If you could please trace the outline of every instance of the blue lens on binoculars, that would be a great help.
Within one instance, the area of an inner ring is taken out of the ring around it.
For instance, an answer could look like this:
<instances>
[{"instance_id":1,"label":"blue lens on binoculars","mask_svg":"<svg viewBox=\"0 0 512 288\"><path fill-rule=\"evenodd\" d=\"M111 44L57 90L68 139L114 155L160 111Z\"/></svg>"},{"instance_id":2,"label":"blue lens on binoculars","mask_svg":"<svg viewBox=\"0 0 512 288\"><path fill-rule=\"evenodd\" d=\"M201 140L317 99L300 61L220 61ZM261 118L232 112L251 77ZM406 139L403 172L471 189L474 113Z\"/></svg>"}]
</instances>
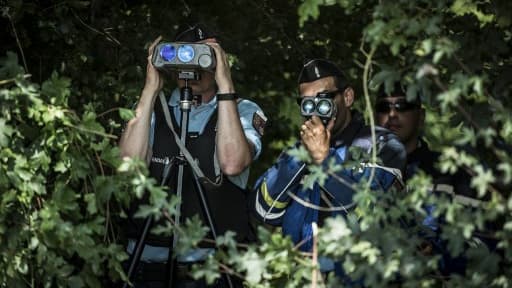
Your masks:
<instances>
[{"instance_id":1,"label":"blue lens on binoculars","mask_svg":"<svg viewBox=\"0 0 512 288\"><path fill-rule=\"evenodd\" d=\"M301 107L303 112L307 114L311 114L315 112L314 111L316 106L313 100L307 99L308 100L303 100L302 106Z\"/></svg>"},{"instance_id":2,"label":"blue lens on binoculars","mask_svg":"<svg viewBox=\"0 0 512 288\"><path fill-rule=\"evenodd\" d=\"M318 102L317 107L318 114L322 116L327 116L332 110L333 105L332 101L329 100L331 99L323 99Z\"/></svg>"},{"instance_id":3,"label":"blue lens on binoculars","mask_svg":"<svg viewBox=\"0 0 512 288\"><path fill-rule=\"evenodd\" d=\"M190 45L183 45L178 48L178 59L184 63L186 63L190 62L194 59L195 53L194 48Z\"/></svg>"},{"instance_id":4,"label":"blue lens on binoculars","mask_svg":"<svg viewBox=\"0 0 512 288\"><path fill-rule=\"evenodd\" d=\"M176 56L176 50L174 46L169 44L164 44L166 45L163 45L160 51L160 56L166 61L172 61Z\"/></svg>"}]
</instances>

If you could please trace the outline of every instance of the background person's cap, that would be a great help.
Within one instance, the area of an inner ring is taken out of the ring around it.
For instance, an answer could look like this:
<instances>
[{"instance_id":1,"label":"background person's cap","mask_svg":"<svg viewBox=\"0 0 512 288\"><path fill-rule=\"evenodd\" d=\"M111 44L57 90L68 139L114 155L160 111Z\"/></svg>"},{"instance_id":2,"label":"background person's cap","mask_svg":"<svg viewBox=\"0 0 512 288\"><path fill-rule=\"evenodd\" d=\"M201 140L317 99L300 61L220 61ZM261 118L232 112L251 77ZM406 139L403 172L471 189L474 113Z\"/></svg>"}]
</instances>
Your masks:
<instances>
[{"instance_id":1,"label":"background person's cap","mask_svg":"<svg viewBox=\"0 0 512 288\"><path fill-rule=\"evenodd\" d=\"M395 81L391 90L392 91L386 92L386 86L383 82L380 86L377 95L377 99L379 99L389 97L405 97L407 102L412 103L421 104L421 97L420 93L416 93L412 99L409 99L409 97L407 97L407 88L398 81Z\"/></svg>"},{"instance_id":2,"label":"background person's cap","mask_svg":"<svg viewBox=\"0 0 512 288\"><path fill-rule=\"evenodd\" d=\"M193 25L187 24L182 25L178 30L175 37L174 41L179 42L198 42L210 38L217 38L217 33L212 29L206 25L202 23L198 23Z\"/></svg>"}]
</instances>

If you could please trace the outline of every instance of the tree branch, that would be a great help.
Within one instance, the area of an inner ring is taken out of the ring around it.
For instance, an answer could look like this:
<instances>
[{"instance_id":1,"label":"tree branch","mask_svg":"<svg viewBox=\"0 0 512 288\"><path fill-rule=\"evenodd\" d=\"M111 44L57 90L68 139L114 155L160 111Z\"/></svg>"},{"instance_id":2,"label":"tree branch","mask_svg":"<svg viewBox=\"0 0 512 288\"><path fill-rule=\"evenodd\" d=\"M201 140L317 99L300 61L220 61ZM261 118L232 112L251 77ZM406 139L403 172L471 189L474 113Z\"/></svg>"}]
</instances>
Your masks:
<instances>
[{"instance_id":1,"label":"tree branch","mask_svg":"<svg viewBox=\"0 0 512 288\"><path fill-rule=\"evenodd\" d=\"M363 91L365 99L366 107L367 113L368 111L369 116L371 131L372 148L371 159L372 163L377 163L377 149L376 145L375 122L374 116L373 114L371 102L368 89L368 82L371 66L373 56L378 46L372 46L370 52L366 55L363 48L363 44L361 44L361 51L365 54L367 58L364 66L363 79ZM366 186L367 186L365 190L369 190L372 182L375 175L375 167L372 167L369 179Z\"/></svg>"},{"instance_id":2,"label":"tree branch","mask_svg":"<svg viewBox=\"0 0 512 288\"><path fill-rule=\"evenodd\" d=\"M10 15L7 10L7 12L4 13L7 17L8 18L14 33L18 47L19 48L23 63L24 64L25 72L29 72L25 57L23 49L20 41L14 24ZM0 83L0 84L4 84L2 83ZM28 75L30 75L29 73Z\"/></svg>"}]
</instances>

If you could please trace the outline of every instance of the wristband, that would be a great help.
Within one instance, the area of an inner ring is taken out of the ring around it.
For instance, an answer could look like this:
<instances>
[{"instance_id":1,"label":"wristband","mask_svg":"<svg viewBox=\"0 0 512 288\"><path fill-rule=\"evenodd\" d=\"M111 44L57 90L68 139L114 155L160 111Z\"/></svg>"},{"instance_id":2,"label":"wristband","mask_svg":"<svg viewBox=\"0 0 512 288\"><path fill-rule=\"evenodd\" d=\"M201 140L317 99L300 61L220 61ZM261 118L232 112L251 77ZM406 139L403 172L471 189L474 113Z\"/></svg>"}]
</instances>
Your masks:
<instances>
[{"instance_id":1,"label":"wristband","mask_svg":"<svg viewBox=\"0 0 512 288\"><path fill-rule=\"evenodd\" d=\"M239 97L238 96L236 93L224 93L222 94L217 94L217 101L235 100Z\"/></svg>"}]
</instances>

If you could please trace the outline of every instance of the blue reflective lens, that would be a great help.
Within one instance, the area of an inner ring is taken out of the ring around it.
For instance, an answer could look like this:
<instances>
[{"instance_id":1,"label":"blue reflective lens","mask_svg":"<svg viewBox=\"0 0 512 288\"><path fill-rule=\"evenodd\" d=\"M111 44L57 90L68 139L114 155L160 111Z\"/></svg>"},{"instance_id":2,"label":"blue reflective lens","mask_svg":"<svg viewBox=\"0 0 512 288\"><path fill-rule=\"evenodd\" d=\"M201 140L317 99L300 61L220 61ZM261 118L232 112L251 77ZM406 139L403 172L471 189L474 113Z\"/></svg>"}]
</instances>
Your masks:
<instances>
[{"instance_id":1,"label":"blue reflective lens","mask_svg":"<svg viewBox=\"0 0 512 288\"><path fill-rule=\"evenodd\" d=\"M313 101L314 100L305 100L302 107L303 111L308 114L312 114L314 112L315 104Z\"/></svg>"},{"instance_id":2,"label":"blue reflective lens","mask_svg":"<svg viewBox=\"0 0 512 288\"><path fill-rule=\"evenodd\" d=\"M160 56L166 61L172 61L176 56L176 51L175 47L169 44L165 44L161 49L160 52Z\"/></svg>"},{"instance_id":3,"label":"blue reflective lens","mask_svg":"<svg viewBox=\"0 0 512 288\"><path fill-rule=\"evenodd\" d=\"M178 59L183 62L186 63L191 61L194 59L194 55L195 53L193 47L189 45L183 45L178 48Z\"/></svg>"},{"instance_id":4,"label":"blue reflective lens","mask_svg":"<svg viewBox=\"0 0 512 288\"><path fill-rule=\"evenodd\" d=\"M331 111L331 104L329 101L325 100L320 100L317 106L317 110L318 112L321 116L328 115Z\"/></svg>"}]
</instances>

